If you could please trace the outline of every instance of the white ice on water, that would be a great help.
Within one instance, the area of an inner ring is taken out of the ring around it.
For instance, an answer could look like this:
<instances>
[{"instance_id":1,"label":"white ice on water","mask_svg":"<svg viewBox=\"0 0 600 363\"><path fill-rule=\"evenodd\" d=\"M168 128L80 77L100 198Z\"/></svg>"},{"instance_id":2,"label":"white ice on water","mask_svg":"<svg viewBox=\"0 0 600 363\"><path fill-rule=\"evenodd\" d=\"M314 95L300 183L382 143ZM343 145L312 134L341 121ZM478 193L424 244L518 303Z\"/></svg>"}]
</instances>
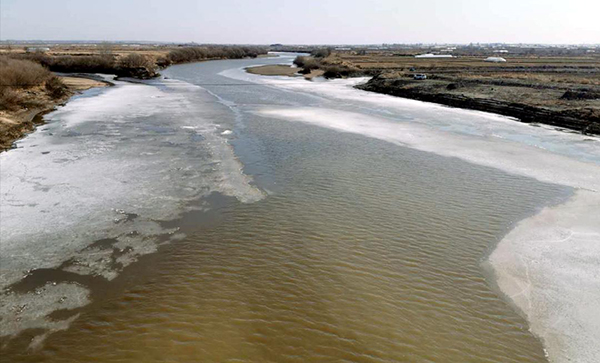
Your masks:
<instances>
[{"instance_id":1,"label":"white ice on water","mask_svg":"<svg viewBox=\"0 0 600 363\"><path fill-rule=\"evenodd\" d=\"M2 327L0 335L13 335L26 328L64 329L64 322L49 321L44 314L58 308L73 308L87 303L88 290L81 285L71 284L46 287L33 293L21 294L11 292L5 289L20 280L32 270L56 268L84 275L93 275L113 279L122 269L142 255L155 251L161 241L181 237L177 230L162 228L160 221L173 219L191 208L189 203L213 192L219 192L249 203L261 199L264 194L250 184L250 179L240 171L242 167L215 120L226 124L227 115L203 89L183 82L165 80L160 86L118 82L97 96L74 99L65 106L46 116L47 124L17 143L19 148L1 154L0 215L0 276ZM94 241L112 239L111 246L90 246ZM62 301L53 297L57 290L64 294ZM40 309L41 301L48 305Z\"/></svg>"}]
</instances>

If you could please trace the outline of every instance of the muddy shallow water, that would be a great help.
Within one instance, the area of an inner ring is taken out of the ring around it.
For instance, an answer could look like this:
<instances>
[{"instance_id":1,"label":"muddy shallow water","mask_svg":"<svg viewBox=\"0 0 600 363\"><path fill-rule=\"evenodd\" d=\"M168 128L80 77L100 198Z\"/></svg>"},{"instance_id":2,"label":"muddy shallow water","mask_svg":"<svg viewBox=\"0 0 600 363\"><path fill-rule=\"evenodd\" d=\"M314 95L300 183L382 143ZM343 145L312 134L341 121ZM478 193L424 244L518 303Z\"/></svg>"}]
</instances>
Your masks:
<instances>
[{"instance_id":1,"label":"muddy shallow water","mask_svg":"<svg viewBox=\"0 0 600 363\"><path fill-rule=\"evenodd\" d=\"M455 136L488 142L502 142L502 153L512 144L548 149L558 158L574 158L572 166L600 160L597 141L585 141L549 130L533 129L525 138L520 125L478 113L462 113L431 106L407 107L404 111L342 96L308 81L309 87L278 77L263 84L240 70L245 66L283 61L264 59L210 62L175 66L163 72L169 78L140 85L122 83L93 97L77 99L48 117L49 124L19 143L19 148L2 155L2 280L7 289L2 302L2 356L14 362L85 362L89 361L172 362L303 362L307 361L404 362L545 362L544 345L530 332L528 324L495 287L494 277L481 266L495 246L520 221L539 212L545 206L560 204L572 195L574 183L552 184L548 174L528 170L517 161L504 168L493 154L462 156L452 145ZM421 137L422 126L449 135L426 144ZM397 139L387 137L401 132L388 124L408 125ZM446 147L439 152L428 152L434 143ZM574 175L559 180L580 181Z\"/></svg>"}]
</instances>

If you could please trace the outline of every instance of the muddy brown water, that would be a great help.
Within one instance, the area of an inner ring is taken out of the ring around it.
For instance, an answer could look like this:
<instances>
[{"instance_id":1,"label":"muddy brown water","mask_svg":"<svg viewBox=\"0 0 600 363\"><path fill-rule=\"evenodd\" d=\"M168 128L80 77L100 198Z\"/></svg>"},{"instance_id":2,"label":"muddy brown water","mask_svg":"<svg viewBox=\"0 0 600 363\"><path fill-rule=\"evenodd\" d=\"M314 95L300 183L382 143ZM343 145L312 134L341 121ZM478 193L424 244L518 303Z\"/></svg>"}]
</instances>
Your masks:
<instances>
[{"instance_id":1,"label":"muddy brown water","mask_svg":"<svg viewBox=\"0 0 600 363\"><path fill-rule=\"evenodd\" d=\"M281 122L241 112L243 124L232 143L246 173L252 176L256 186L267 192L265 199L249 204L215 193L206 199L209 207L163 224L180 228L187 237L170 243L126 268L114 281L88 281L93 303L76 311L80 315L67 330L51 333L38 351L25 349L35 330L3 344L2 362L513 362L546 362L541 342L529 332L526 321L497 293L481 265L491 248L520 220L537 212L541 207L564 200L571 192L565 188L372 139L302 124ZM173 78L192 71L214 75L221 65L190 65L173 69L167 74ZM220 91L222 97L250 103L252 91Z\"/></svg>"}]
</instances>

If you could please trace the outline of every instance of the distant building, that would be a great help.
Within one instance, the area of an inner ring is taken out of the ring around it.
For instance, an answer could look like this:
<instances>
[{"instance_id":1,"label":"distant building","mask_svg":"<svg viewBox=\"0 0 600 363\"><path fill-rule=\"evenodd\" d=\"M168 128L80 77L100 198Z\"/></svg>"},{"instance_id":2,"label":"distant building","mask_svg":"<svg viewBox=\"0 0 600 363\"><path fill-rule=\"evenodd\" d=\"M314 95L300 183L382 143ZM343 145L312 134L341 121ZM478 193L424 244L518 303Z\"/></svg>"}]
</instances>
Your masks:
<instances>
[{"instance_id":1,"label":"distant building","mask_svg":"<svg viewBox=\"0 0 600 363\"><path fill-rule=\"evenodd\" d=\"M493 62L497 63L506 62L506 59L505 59L501 57L489 57L484 60L486 62Z\"/></svg>"},{"instance_id":2,"label":"distant building","mask_svg":"<svg viewBox=\"0 0 600 363\"><path fill-rule=\"evenodd\" d=\"M447 54L434 54L428 53L430 54L426 54L416 55L415 58L453 58L453 55Z\"/></svg>"},{"instance_id":3,"label":"distant building","mask_svg":"<svg viewBox=\"0 0 600 363\"><path fill-rule=\"evenodd\" d=\"M28 47L27 49L26 47L26 52L29 53L41 52L44 53L50 51L50 48L46 47Z\"/></svg>"}]
</instances>

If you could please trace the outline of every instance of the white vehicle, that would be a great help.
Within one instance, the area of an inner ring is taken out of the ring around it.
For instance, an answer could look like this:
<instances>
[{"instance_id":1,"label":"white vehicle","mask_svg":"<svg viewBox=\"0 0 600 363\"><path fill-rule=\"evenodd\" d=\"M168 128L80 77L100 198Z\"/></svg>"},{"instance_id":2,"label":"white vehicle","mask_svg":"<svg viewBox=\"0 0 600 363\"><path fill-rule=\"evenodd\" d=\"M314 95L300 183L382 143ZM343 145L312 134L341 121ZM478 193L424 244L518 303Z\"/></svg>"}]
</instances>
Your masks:
<instances>
[{"instance_id":1,"label":"white vehicle","mask_svg":"<svg viewBox=\"0 0 600 363\"><path fill-rule=\"evenodd\" d=\"M415 74L414 77L415 80L422 80L427 79L427 76L424 74Z\"/></svg>"}]
</instances>

